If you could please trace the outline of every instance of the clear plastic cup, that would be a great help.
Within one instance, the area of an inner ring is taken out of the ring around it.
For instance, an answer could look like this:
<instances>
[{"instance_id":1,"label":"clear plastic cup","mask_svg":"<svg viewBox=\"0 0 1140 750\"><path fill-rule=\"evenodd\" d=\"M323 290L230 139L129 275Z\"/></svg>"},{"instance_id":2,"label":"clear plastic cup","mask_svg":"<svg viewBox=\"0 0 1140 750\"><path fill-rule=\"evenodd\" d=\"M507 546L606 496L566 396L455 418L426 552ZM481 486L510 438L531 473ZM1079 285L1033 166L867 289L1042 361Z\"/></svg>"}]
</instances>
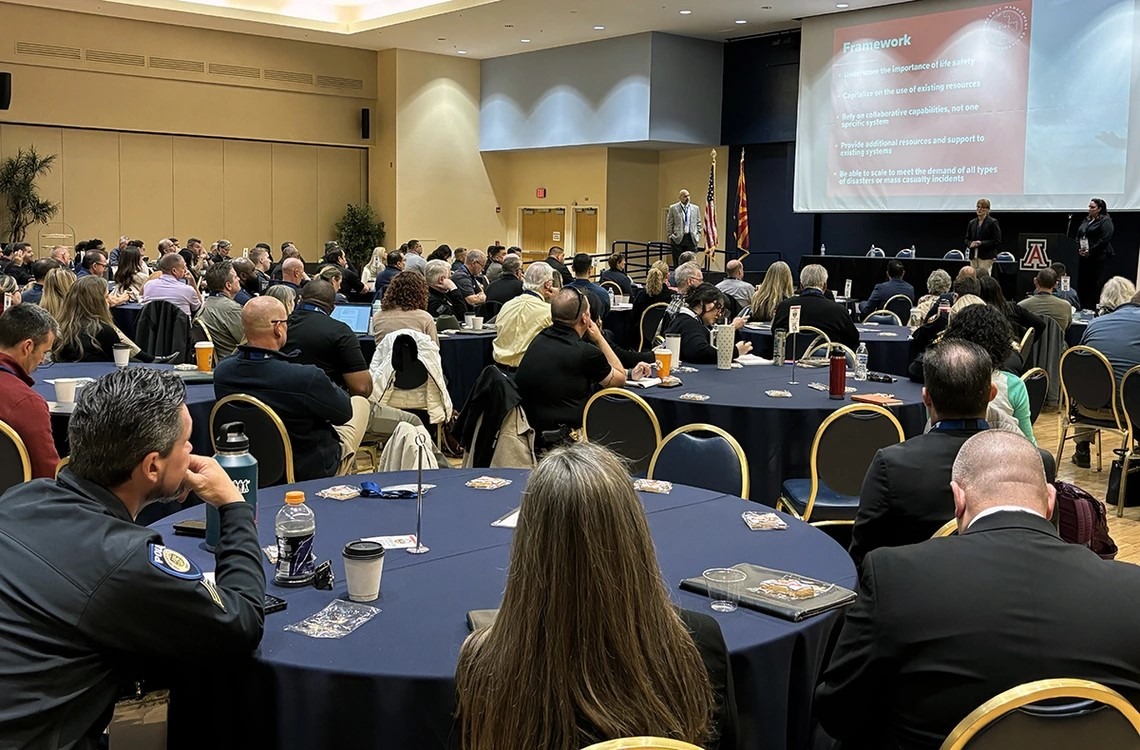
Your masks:
<instances>
[{"instance_id":1,"label":"clear plastic cup","mask_svg":"<svg viewBox=\"0 0 1140 750\"><path fill-rule=\"evenodd\" d=\"M746 576L744 572L733 568L713 568L704 571L702 575L707 585L711 609L720 612L732 612L737 609Z\"/></svg>"}]
</instances>

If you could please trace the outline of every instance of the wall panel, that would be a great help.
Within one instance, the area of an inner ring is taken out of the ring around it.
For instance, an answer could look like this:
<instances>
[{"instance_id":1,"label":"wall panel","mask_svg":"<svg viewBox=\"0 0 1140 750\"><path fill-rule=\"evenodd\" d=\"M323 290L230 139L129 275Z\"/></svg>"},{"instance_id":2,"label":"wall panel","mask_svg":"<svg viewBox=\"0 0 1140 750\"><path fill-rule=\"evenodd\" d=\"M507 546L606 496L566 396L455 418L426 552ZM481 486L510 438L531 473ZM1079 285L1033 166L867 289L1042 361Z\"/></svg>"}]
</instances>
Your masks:
<instances>
[{"instance_id":1,"label":"wall panel","mask_svg":"<svg viewBox=\"0 0 1140 750\"><path fill-rule=\"evenodd\" d=\"M226 140L223 149L223 209L225 237L239 247L250 246L263 240L272 244L272 144L242 141L230 141Z\"/></svg>"},{"instance_id":2,"label":"wall panel","mask_svg":"<svg viewBox=\"0 0 1140 750\"><path fill-rule=\"evenodd\" d=\"M196 237L208 245L224 235L223 188L223 140L203 138L173 137L173 208L174 214L173 233L184 245L189 237Z\"/></svg>"},{"instance_id":3,"label":"wall panel","mask_svg":"<svg viewBox=\"0 0 1140 750\"><path fill-rule=\"evenodd\" d=\"M315 260L320 251L317 217L317 202L314 198L318 183L318 147L283 144L272 144L272 201L275 259L280 259L276 249L282 242L293 241L307 260Z\"/></svg>"},{"instance_id":4,"label":"wall panel","mask_svg":"<svg viewBox=\"0 0 1140 750\"><path fill-rule=\"evenodd\" d=\"M317 151L317 174L316 212L318 240L317 252L323 250L324 241L335 238L335 224L345 213L346 205L350 202L362 202L364 198L361 189L362 178L360 154L354 150L338 148L319 147Z\"/></svg>"},{"instance_id":5,"label":"wall panel","mask_svg":"<svg viewBox=\"0 0 1140 750\"><path fill-rule=\"evenodd\" d=\"M119 133L110 132L64 129L62 133L61 172L63 183L63 220L73 227L77 240L99 238L108 243L115 242L120 234Z\"/></svg>"},{"instance_id":6,"label":"wall panel","mask_svg":"<svg viewBox=\"0 0 1140 750\"><path fill-rule=\"evenodd\" d=\"M147 254L153 257L157 255L157 240L174 234L173 149L173 138L164 136L123 133L120 137L120 222L134 236L146 241Z\"/></svg>"}]
</instances>

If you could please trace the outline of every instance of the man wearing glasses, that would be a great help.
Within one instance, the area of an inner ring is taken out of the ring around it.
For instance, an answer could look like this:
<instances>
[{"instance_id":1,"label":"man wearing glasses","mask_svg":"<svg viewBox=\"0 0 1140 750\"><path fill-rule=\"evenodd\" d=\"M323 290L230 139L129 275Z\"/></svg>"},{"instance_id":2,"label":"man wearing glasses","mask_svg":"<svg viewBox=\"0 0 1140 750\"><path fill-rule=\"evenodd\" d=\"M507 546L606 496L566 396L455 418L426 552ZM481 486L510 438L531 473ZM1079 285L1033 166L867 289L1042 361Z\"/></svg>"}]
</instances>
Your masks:
<instances>
[{"instance_id":1,"label":"man wearing glasses","mask_svg":"<svg viewBox=\"0 0 1140 750\"><path fill-rule=\"evenodd\" d=\"M474 311L487 300L482 285L477 278L483 271L486 265L486 255L482 250L472 249L467 251L463 265L453 272L451 279L462 292L469 311Z\"/></svg>"},{"instance_id":2,"label":"man wearing glasses","mask_svg":"<svg viewBox=\"0 0 1140 750\"><path fill-rule=\"evenodd\" d=\"M104 276L107 268L107 257L103 251L97 250L87 250L83 255L82 261L79 269L77 273L77 277L81 277L90 275L99 276Z\"/></svg>"},{"instance_id":3,"label":"man wearing glasses","mask_svg":"<svg viewBox=\"0 0 1140 750\"><path fill-rule=\"evenodd\" d=\"M558 430L563 427L574 429L580 428L586 402L598 387L622 387L627 381L628 373L591 317L589 295L577 287L565 287L555 294L551 302L552 325L539 333L530 344L522 358L515 379L528 420L538 435L540 445L543 432Z\"/></svg>"},{"instance_id":4,"label":"man wearing glasses","mask_svg":"<svg viewBox=\"0 0 1140 750\"><path fill-rule=\"evenodd\" d=\"M236 393L245 393L262 401L275 411L284 424L292 442L295 478L298 482L344 474L351 465L367 427L371 409L368 399L350 395L333 383L320 367L296 363L279 352L288 338L288 320L284 305L274 297L263 296L251 299L242 309L242 327L247 343L239 346L235 355L222 360L215 369L214 388L217 400Z\"/></svg>"}]
</instances>

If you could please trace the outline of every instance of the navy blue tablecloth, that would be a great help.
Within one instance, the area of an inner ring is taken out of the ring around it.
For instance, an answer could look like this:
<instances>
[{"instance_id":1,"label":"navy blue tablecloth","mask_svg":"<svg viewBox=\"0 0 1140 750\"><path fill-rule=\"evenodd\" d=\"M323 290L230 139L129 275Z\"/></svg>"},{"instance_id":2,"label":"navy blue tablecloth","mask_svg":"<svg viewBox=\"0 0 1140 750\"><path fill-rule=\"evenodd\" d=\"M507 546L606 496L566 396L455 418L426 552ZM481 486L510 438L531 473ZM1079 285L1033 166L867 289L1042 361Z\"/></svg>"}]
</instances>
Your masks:
<instances>
[{"instance_id":1,"label":"navy blue tablecloth","mask_svg":"<svg viewBox=\"0 0 1140 750\"><path fill-rule=\"evenodd\" d=\"M125 303L111 308L112 317L117 327L129 338L133 341L135 339L137 330L137 322L142 309L143 305L139 303Z\"/></svg>"},{"instance_id":2,"label":"navy blue tablecloth","mask_svg":"<svg viewBox=\"0 0 1140 750\"><path fill-rule=\"evenodd\" d=\"M910 330L907 326L856 324L860 334L860 341L866 343L868 348L868 366L871 371L883 372L907 378L907 369L910 363ZM773 353L773 337L770 326L758 327L762 324L749 324L757 327L746 327L739 330L739 338L753 343L754 353L771 360Z\"/></svg>"},{"instance_id":3,"label":"navy blue tablecloth","mask_svg":"<svg viewBox=\"0 0 1140 750\"><path fill-rule=\"evenodd\" d=\"M170 747L253 747L305 748L341 747L421 750L446 747L454 704L454 672L460 646L467 635L466 611L500 605L513 531L491 527L489 523L519 505L526 474L515 470L492 471L515 482L495 492L469 489L462 484L487 470L447 470L425 473L425 481L439 485L424 497L423 540L432 550L421 557L390 549L386 556L378 615L342 640L316 640L282 630L346 594L340 550L345 542L364 536L413 533L416 501L359 499L341 502L318 499L312 493L336 480L303 483L294 487L305 490L317 519L316 555L332 560L338 580L333 590L267 588L288 601L288 610L267 616L265 635L256 661L235 664L225 677L228 704L242 707L237 729L222 733L201 718L216 707L209 691L176 691L170 709ZM796 624L743 609L731 614L712 613L706 598L678 590L679 581L710 567L748 562L797 572L852 587L856 580L853 565L843 549L818 530L790 519L787 532L749 532L739 515L747 506L740 499L677 485L670 495L642 495L664 577L679 606L710 613L719 621L732 657L740 719L738 748L800 748L806 746L812 693L837 616L833 612ZM199 507L154 524L166 542L208 570L215 565L197 540L171 536L173 521L203 516ZM262 545L273 544L272 518L283 501L284 487L261 491L259 503L259 534ZM371 476L382 485L415 481L413 472Z\"/></svg>"},{"instance_id":4,"label":"navy blue tablecloth","mask_svg":"<svg viewBox=\"0 0 1140 750\"><path fill-rule=\"evenodd\" d=\"M828 384L828 368L813 369L795 368L798 385L788 385L793 368L760 365L722 371L705 364L695 373L677 373L685 385L669 389L654 387L634 391L646 399L659 419L663 434L686 424L708 423L725 429L741 443L749 462L751 481L750 500L775 505L783 480L809 476L810 447L816 431L826 417L836 409L851 404L850 399L830 400L826 390L822 392L807 387L811 383ZM908 438L921 433L928 417L921 399L921 386L901 378L895 383L856 382L849 376L848 385L857 388L857 393L889 393L904 401L903 405L890 408L902 425ZM710 396L708 401L688 401L679 399L684 393L698 393ZM793 398L771 398L764 393L768 390L788 390Z\"/></svg>"},{"instance_id":5,"label":"navy blue tablecloth","mask_svg":"<svg viewBox=\"0 0 1140 750\"><path fill-rule=\"evenodd\" d=\"M604 319L604 328L612 332L614 341L623 346L628 344L631 333L631 327L635 327L636 323L632 321L632 305L628 308L620 309L611 309ZM636 347L636 339L631 346Z\"/></svg>"},{"instance_id":6,"label":"navy blue tablecloth","mask_svg":"<svg viewBox=\"0 0 1140 750\"><path fill-rule=\"evenodd\" d=\"M454 408L461 410L472 387L485 367L493 363L492 344L496 334L491 329L484 332L461 333L451 332L440 333L439 341L442 366ZM367 361L371 362L376 346L373 336L361 336L360 340L362 351Z\"/></svg>"},{"instance_id":7,"label":"navy blue tablecloth","mask_svg":"<svg viewBox=\"0 0 1140 750\"><path fill-rule=\"evenodd\" d=\"M1096 318L1092 317L1082 317L1080 318L1074 317L1070 325L1066 330L1065 335L1066 342L1068 346L1075 346L1079 345L1090 322Z\"/></svg>"}]
</instances>

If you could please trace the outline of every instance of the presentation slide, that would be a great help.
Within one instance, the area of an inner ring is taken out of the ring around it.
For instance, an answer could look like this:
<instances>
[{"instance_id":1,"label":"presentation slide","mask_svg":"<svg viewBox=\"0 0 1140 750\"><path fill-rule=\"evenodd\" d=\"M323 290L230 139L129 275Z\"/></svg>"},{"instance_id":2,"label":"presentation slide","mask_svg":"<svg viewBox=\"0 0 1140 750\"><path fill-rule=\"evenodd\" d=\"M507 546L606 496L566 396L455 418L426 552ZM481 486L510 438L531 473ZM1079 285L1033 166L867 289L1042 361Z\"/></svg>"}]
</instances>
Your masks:
<instances>
[{"instance_id":1,"label":"presentation slide","mask_svg":"<svg viewBox=\"0 0 1140 750\"><path fill-rule=\"evenodd\" d=\"M1140 168L1128 159L1129 148L1140 159L1140 137L1129 134L1131 95L1136 80L1133 39L1137 24L1136 0L1013 0L997 3L934 0L807 19L803 33L794 202L796 211L906 211L971 210L978 197L990 198L995 210L1078 211L1094 196L1105 198L1111 209L1140 208Z\"/></svg>"}]
</instances>

